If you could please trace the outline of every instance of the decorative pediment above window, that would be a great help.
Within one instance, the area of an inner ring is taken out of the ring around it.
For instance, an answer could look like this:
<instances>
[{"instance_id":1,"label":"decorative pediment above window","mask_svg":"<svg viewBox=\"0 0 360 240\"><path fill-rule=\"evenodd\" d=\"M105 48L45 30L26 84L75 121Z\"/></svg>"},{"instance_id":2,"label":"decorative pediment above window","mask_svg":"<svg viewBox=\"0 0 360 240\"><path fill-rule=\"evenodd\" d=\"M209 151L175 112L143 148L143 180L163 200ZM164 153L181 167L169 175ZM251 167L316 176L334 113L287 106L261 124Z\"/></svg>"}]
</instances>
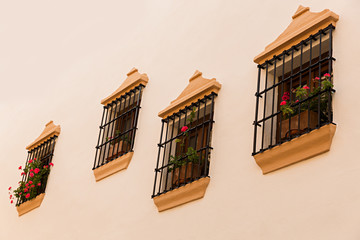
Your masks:
<instances>
[{"instance_id":1,"label":"decorative pediment above window","mask_svg":"<svg viewBox=\"0 0 360 240\"><path fill-rule=\"evenodd\" d=\"M126 75L128 76L126 79L116 91L112 93L112 94L101 101L101 104L106 105L110 103L130 90L140 85L141 84L145 86L148 82L148 76L145 74L140 74L136 68L134 68Z\"/></svg>"},{"instance_id":2,"label":"decorative pediment above window","mask_svg":"<svg viewBox=\"0 0 360 240\"><path fill-rule=\"evenodd\" d=\"M283 33L273 42L266 46L264 51L260 54L254 58L254 62L260 64L264 63L267 60L298 43L302 40L324 28L331 24L335 26L337 21L339 20L339 16L335 13L327 9L320 12L310 12L310 7L304 7L300 5L294 15L292 16L293 20Z\"/></svg>"},{"instance_id":3,"label":"decorative pediment above window","mask_svg":"<svg viewBox=\"0 0 360 240\"><path fill-rule=\"evenodd\" d=\"M202 98L206 95L208 95L212 92L217 94L221 88L221 84L214 79L216 78L208 79L202 77L202 72L196 70L192 77L189 80L189 84L175 100L171 101L170 105L160 112L159 111L158 117L165 118L170 115L178 111L185 106L190 104L198 99Z\"/></svg>"},{"instance_id":4,"label":"decorative pediment above window","mask_svg":"<svg viewBox=\"0 0 360 240\"><path fill-rule=\"evenodd\" d=\"M40 145L48 140L54 136L58 136L59 135L61 130L60 125L55 125L52 120L46 124L45 128L38 138L32 143L25 148L28 150L30 150Z\"/></svg>"}]
</instances>

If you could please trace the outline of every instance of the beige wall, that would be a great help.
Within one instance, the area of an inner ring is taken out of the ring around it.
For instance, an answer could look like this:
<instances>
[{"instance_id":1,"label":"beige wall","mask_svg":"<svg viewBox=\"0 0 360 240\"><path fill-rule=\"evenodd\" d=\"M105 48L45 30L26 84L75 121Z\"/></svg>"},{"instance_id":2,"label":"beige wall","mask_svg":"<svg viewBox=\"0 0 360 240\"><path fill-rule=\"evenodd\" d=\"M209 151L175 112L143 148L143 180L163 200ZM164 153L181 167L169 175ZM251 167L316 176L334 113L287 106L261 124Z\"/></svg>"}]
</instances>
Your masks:
<instances>
[{"instance_id":1,"label":"beige wall","mask_svg":"<svg viewBox=\"0 0 360 240\"><path fill-rule=\"evenodd\" d=\"M360 163L358 156L360 130L356 123L360 116L358 109L359 75L358 65L360 28L359 0L297 1L180 0L102 1L44 1L2 1L0 12L0 107L1 113L0 136L1 173L0 178L0 239L112 239L207 239L216 240L259 239L263 240L316 239L360 239L360 203ZM341 16L334 34L334 81L337 91L334 98L334 120L338 125L330 152L264 176L252 157L253 128L257 67L251 60L285 29L299 4L311 7L311 11L319 11L328 8ZM205 198L159 214L151 198L161 124L156 114L181 92L196 69L203 72L204 77L218 79L223 85L215 105L215 123L210 173L211 179ZM102 108L100 101L119 86L133 66L148 74L150 80L144 92L135 144L135 153L128 169L96 183L91 169L93 164ZM46 195L41 207L19 218L13 205L8 204L7 186L15 186L20 179L17 167L24 164L26 157L25 147L35 139L49 120L61 125L62 131L55 148L54 165L47 186Z\"/></svg>"}]
</instances>

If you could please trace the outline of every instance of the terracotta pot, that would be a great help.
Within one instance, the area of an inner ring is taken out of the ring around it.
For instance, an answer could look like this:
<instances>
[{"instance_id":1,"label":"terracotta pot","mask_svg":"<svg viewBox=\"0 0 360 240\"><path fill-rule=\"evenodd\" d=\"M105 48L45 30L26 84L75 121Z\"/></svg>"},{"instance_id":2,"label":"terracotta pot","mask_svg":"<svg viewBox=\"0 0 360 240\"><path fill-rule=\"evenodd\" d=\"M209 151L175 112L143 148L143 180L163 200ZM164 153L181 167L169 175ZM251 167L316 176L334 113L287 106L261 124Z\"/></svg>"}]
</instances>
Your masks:
<instances>
[{"instance_id":1,"label":"terracotta pot","mask_svg":"<svg viewBox=\"0 0 360 240\"><path fill-rule=\"evenodd\" d=\"M188 164L180 167L173 170L172 179L172 186L175 187L186 182L187 182L192 179L200 177L201 167L202 169L201 165L199 170L199 164L194 164L190 162ZM186 178L185 180L185 176L186 174ZM192 175L190 174L193 173ZM193 167L193 171L192 169Z\"/></svg>"},{"instance_id":2,"label":"terracotta pot","mask_svg":"<svg viewBox=\"0 0 360 240\"><path fill-rule=\"evenodd\" d=\"M119 156L127 151L129 146L129 143L124 141L120 141L114 144L110 144L108 154L108 158L107 156L106 160L109 161Z\"/></svg>"},{"instance_id":3,"label":"terracotta pot","mask_svg":"<svg viewBox=\"0 0 360 240\"><path fill-rule=\"evenodd\" d=\"M315 128L318 122L318 115L316 112L307 110L302 112L298 115L291 117L290 130L289 127L289 119L283 120L281 123L281 139L286 138L290 136L298 135L304 133L308 128L313 129ZM310 111L310 122L308 116L308 115ZM299 123L299 116L300 118L300 126Z\"/></svg>"}]
</instances>

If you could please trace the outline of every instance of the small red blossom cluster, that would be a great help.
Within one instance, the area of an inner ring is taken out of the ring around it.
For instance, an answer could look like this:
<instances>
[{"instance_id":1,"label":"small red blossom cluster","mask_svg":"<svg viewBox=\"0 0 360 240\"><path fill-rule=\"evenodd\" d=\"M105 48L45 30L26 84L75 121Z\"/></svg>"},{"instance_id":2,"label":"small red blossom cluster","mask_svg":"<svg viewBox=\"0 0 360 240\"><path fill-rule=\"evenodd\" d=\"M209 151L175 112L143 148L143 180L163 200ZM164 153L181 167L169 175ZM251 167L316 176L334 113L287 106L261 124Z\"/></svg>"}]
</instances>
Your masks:
<instances>
[{"instance_id":1,"label":"small red blossom cluster","mask_svg":"<svg viewBox=\"0 0 360 240\"><path fill-rule=\"evenodd\" d=\"M21 175L23 176L23 180L18 182L19 183L19 187L11 192L12 187L8 187L11 202L10 200L11 205L14 201L14 198L16 198L24 201L25 200L31 199L37 196L38 192L36 186L40 187L42 184L41 182L44 178L50 171L50 167L54 166L54 164L50 163L47 165L42 166L42 161L36 161L36 158L30 159L25 167L19 166L18 169L22 170Z\"/></svg>"}]
</instances>

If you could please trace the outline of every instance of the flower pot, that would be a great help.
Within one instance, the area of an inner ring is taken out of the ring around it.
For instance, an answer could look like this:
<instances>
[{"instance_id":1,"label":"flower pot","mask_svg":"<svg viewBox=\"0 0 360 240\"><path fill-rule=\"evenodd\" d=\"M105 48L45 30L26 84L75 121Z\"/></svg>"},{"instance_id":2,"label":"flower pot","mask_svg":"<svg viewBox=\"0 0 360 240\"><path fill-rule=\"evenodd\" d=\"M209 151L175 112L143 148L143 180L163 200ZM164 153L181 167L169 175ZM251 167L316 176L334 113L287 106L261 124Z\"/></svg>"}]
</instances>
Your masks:
<instances>
[{"instance_id":1,"label":"flower pot","mask_svg":"<svg viewBox=\"0 0 360 240\"><path fill-rule=\"evenodd\" d=\"M309 127L309 129L313 129L317 126L318 120L318 115L316 112L312 111L306 110L295 116L291 117L290 130L289 127L289 119L288 119L281 121L281 139L287 138L291 136L298 135L299 135L305 132ZM300 118L300 125L299 122L299 116ZM309 120L309 116L310 114L310 118Z\"/></svg>"},{"instance_id":2,"label":"flower pot","mask_svg":"<svg viewBox=\"0 0 360 240\"><path fill-rule=\"evenodd\" d=\"M106 160L109 161L113 159L118 157L128 151L129 145L129 143L125 141L120 141L110 145L108 153L108 158L107 156Z\"/></svg>"},{"instance_id":3,"label":"flower pot","mask_svg":"<svg viewBox=\"0 0 360 240\"><path fill-rule=\"evenodd\" d=\"M194 164L191 162L190 162L185 165L174 169L173 171L172 178L172 186L175 187L179 185L185 183L190 181L188 180L194 179L200 177L201 169L202 168L200 165L200 169L198 164Z\"/></svg>"}]
</instances>

